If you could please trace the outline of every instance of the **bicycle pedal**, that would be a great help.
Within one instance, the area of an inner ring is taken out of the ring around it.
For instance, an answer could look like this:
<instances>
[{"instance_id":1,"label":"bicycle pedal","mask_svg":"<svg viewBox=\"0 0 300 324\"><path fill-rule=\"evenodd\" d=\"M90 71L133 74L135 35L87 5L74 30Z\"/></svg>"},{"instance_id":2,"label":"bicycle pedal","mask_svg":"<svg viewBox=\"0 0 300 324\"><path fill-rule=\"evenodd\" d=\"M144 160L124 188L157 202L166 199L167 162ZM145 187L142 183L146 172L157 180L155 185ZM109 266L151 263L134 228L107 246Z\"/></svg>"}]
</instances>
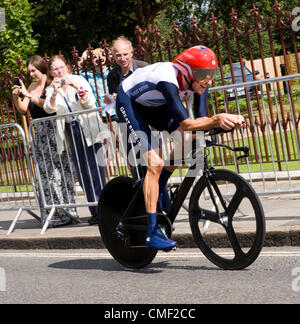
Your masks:
<instances>
[{"instance_id":1,"label":"bicycle pedal","mask_svg":"<svg viewBox=\"0 0 300 324\"><path fill-rule=\"evenodd\" d=\"M127 233L124 232L124 231L117 229L115 233L116 233L116 236L122 239L126 239L127 237Z\"/></svg>"},{"instance_id":2,"label":"bicycle pedal","mask_svg":"<svg viewBox=\"0 0 300 324\"><path fill-rule=\"evenodd\" d=\"M116 228L116 229L115 233L117 237L124 239L126 239L128 237L128 233L126 229L125 230L124 225L121 221Z\"/></svg>"}]
</instances>

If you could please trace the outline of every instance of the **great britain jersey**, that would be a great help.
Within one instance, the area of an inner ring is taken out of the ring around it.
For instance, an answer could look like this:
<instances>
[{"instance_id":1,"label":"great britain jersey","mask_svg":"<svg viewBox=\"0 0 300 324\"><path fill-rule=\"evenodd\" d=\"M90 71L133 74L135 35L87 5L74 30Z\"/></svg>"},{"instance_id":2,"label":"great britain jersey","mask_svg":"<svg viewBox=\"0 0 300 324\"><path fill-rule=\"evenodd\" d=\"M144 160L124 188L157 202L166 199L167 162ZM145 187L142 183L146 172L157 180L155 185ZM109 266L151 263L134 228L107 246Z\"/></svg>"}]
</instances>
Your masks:
<instances>
[{"instance_id":1,"label":"great britain jersey","mask_svg":"<svg viewBox=\"0 0 300 324\"><path fill-rule=\"evenodd\" d=\"M124 92L133 99L144 106L158 106L166 104L166 101L162 93L157 89L157 85L161 82L166 82L174 85L179 88L177 77L177 71L174 67L172 63L166 62L168 63L156 63L135 71L135 73L129 77L122 83ZM179 91L180 99L192 94L192 91Z\"/></svg>"},{"instance_id":2,"label":"great britain jersey","mask_svg":"<svg viewBox=\"0 0 300 324\"><path fill-rule=\"evenodd\" d=\"M206 114L206 102L207 92L201 96L190 90L182 91L179 90L179 85L177 79L178 71L171 62L165 62L161 63L156 63L139 69L122 82L122 87L124 92L134 101L145 107L150 107L167 106L177 115L178 120L183 120L189 118L187 111L182 102L183 99L195 94L195 105L196 117L200 117Z\"/></svg>"}]
</instances>

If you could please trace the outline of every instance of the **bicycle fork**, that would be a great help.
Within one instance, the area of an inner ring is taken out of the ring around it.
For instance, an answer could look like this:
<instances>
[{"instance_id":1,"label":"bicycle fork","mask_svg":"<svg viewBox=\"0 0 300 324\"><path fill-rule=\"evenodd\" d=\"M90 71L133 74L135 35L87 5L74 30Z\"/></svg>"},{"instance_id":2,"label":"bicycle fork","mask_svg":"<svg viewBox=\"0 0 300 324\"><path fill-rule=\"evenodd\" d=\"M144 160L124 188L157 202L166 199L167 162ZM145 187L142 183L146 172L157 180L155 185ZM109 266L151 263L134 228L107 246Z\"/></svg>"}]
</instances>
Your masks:
<instances>
[{"instance_id":1,"label":"bicycle fork","mask_svg":"<svg viewBox=\"0 0 300 324\"><path fill-rule=\"evenodd\" d=\"M212 167L207 167L207 172L204 172L206 184L207 184L207 188L209 192L210 197L214 206L214 208L218 218L218 223L226 227L228 226L228 217L226 214L227 207L226 202L223 198L218 186L215 181L214 176L214 168ZM216 201L216 197L213 191L213 188L221 204L224 209L225 213L220 213L218 205Z\"/></svg>"}]
</instances>

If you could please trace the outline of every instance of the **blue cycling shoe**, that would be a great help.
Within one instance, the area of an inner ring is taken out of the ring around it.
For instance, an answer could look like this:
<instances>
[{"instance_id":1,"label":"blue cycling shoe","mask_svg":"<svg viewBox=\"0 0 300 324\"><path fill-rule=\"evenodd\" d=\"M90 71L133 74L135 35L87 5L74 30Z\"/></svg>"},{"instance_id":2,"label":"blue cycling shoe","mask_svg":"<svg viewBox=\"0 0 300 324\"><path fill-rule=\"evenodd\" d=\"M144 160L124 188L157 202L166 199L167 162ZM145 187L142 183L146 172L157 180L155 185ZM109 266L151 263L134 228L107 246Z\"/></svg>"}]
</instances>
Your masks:
<instances>
[{"instance_id":1,"label":"blue cycling shoe","mask_svg":"<svg viewBox=\"0 0 300 324\"><path fill-rule=\"evenodd\" d=\"M148 219L148 229L146 239L146 245L157 250L169 251L177 248L177 243L174 241L168 238L161 230L157 224L157 214L155 213L147 213Z\"/></svg>"},{"instance_id":2,"label":"blue cycling shoe","mask_svg":"<svg viewBox=\"0 0 300 324\"><path fill-rule=\"evenodd\" d=\"M166 251L175 250L177 246L176 242L170 239L162 232L158 226L156 226L156 228L149 234L147 234L146 239L146 245L157 250L161 250Z\"/></svg>"}]
</instances>

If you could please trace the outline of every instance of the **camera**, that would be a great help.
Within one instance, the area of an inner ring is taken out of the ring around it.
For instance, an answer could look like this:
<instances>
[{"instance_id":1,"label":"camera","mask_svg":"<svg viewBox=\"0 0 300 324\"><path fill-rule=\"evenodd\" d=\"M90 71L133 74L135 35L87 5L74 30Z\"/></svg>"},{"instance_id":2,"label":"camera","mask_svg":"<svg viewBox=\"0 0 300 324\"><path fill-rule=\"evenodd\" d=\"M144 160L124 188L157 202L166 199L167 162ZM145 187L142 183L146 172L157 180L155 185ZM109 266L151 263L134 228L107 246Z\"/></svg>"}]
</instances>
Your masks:
<instances>
[{"instance_id":1,"label":"camera","mask_svg":"<svg viewBox=\"0 0 300 324\"><path fill-rule=\"evenodd\" d=\"M61 80L60 78L61 86L65 85L66 81L63 77Z\"/></svg>"},{"instance_id":2,"label":"camera","mask_svg":"<svg viewBox=\"0 0 300 324\"><path fill-rule=\"evenodd\" d=\"M14 84L15 85L21 87L22 86L19 78L17 77L15 77L13 82Z\"/></svg>"}]
</instances>

